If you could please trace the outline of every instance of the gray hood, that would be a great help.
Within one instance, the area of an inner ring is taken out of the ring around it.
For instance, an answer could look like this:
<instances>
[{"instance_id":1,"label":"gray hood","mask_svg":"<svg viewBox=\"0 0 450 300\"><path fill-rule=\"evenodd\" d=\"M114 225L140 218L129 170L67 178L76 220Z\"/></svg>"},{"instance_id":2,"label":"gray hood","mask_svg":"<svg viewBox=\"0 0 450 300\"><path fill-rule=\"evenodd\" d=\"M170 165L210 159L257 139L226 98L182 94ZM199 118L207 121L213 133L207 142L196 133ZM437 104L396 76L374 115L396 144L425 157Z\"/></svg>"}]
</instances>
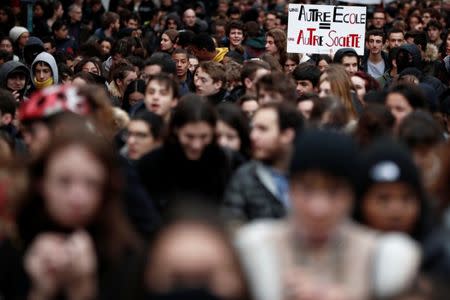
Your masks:
<instances>
[{"instance_id":1,"label":"gray hood","mask_svg":"<svg viewBox=\"0 0 450 300\"><path fill-rule=\"evenodd\" d=\"M30 70L32 81L34 77L33 71L34 67L34 65L38 62L43 61L49 65L52 71L54 81L54 85L59 83L59 77L57 65L55 60L53 56L50 54L46 52L42 52L35 58L31 66L31 70Z\"/></svg>"},{"instance_id":2,"label":"gray hood","mask_svg":"<svg viewBox=\"0 0 450 300\"><path fill-rule=\"evenodd\" d=\"M7 80L8 76L14 71L22 71L26 76L26 83L28 84L29 80L30 72L28 68L23 64L19 62L15 61L8 61L0 66L0 86L4 88L6 88Z\"/></svg>"}]
</instances>

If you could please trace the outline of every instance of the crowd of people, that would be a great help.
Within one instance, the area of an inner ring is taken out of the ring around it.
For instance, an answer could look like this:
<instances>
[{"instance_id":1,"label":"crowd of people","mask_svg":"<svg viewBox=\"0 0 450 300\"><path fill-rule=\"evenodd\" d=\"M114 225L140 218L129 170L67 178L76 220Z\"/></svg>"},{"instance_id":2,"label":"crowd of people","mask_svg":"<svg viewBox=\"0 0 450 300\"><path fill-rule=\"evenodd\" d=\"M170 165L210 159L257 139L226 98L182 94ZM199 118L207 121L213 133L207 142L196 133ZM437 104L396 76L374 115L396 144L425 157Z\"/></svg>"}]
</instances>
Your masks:
<instances>
[{"instance_id":1,"label":"crowd of people","mask_svg":"<svg viewBox=\"0 0 450 300\"><path fill-rule=\"evenodd\" d=\"M327 4L323 1L221 0L196 1L186 0L39 0L30 5L17 0L4 0L0 5L0 299L164 299L291 300L448 299L450 271L450 6L446 1L396 0L380 6L368 5L364 56L359 56L353 48L342 48L332 54L287 53L288 2Z\"/></svg>"}]
</instances>

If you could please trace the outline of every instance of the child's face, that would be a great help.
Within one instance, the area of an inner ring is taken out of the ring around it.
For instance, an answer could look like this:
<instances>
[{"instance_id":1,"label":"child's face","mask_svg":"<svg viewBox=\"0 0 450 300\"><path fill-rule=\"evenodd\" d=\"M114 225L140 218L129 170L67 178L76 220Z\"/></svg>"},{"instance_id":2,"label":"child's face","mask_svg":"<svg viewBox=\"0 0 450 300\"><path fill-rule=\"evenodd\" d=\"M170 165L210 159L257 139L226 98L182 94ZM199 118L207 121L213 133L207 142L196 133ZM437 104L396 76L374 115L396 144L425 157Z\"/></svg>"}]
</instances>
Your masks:
<instances>
[{"instance_id":1,"label":"child's face","mask_svg":"<svg viewBox=\"0 0 450 300\"><path fill-rule=\"evenodd\" d=\"M172 108L176 107L177 101L173 97L173 92L170 86L163 84L155 80L153 80L148 83L145 94L145 104L148 110L157 114L164 118L166 118L170 113Z\"/></svg>"},{"instance_id":2,"label":"child's face","mask_svg":"<svg viewBox=\"0 0 450 300\"><path fill-rule=\"evenodd\" d=\"M308 171L300 175L294 177L290 182L290 192L293 210L293 216L298 229L308 241L314 244L320 244L326 242L333 234L338 227L348 216L353 202L353 191L350 185L346 181L319 171Z\"/></svg>"},{"instance_id":3,"label":"child's face","mask_svg":"<svg viewBox=\"0 0 450 300\"><path fill-rule=\"evenodd\" d=\"M420 210L420 202L418 197L412 187L405 183L398 182L394 183L377 183L371 186L371 187L362 199L362 211L363 217L368 226L383 231L398 231L408 233L412 232L419 216Z\"/></svg>"}]
</instances>

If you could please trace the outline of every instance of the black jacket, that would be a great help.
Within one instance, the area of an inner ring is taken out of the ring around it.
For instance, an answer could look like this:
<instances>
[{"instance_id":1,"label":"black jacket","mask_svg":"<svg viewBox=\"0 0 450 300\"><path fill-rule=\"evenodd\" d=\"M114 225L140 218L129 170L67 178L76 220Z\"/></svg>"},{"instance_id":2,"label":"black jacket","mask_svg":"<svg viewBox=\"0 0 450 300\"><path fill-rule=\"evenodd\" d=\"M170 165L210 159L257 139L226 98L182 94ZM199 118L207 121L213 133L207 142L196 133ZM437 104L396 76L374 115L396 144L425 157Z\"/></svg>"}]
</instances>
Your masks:
<instances>
[{"instance_id":1,"label":"black jacket","mask_svg":"<svg viewBox=\"0 0 450 300\"><path fill-rule=\"evenodd\" d=\"M225 217L233 220L245 222L261 218L280 218L286 216L286 209L277 196L276 186L268 169L260 162L252 161L243 165L233 176L225 192L224 201L222 207L222 211Z\"/></svg>"},{"instance_id":2,"label":"black jacket","mask_svg":"<svg viewBox=\"0 0 450 300\"><path fill-rule=\"evenodd\" d=\"M179 144L167 144L144 156L138 163L137 168L143 184L147 190L150 196L158 206L163 216L171 202L180 198L180 197L199 200L206 200L211 204L217 205L221 202L226 185L230 177L232 167L228 156L219 146L215 145L207 146L201 158L195 161L190 160L186 157L182 148Z\"/></svg>"}]
</instances>

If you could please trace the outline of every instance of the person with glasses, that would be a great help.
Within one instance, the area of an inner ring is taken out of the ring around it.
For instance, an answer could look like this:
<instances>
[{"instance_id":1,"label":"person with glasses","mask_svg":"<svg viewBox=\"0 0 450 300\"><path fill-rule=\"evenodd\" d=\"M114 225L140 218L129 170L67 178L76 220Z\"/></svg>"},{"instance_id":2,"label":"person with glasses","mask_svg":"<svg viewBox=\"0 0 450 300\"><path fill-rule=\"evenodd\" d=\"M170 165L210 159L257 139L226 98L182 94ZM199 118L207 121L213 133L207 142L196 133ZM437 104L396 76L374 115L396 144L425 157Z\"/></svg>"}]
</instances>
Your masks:
<instances>
[{"instance_id":1,"label":"person with glasses","mask_svg":"<svg viewBox=\"0 0 450 300\"><path fill-rule=\"evenodd\" d=\"M124 134L124 140L126 141L126 145L122 153L126 153L126 157L131 160L137 160L154 149L160 146L162 142L163 127L164 125L163 119L158 115L152 112L146 111L141 111L136 116L132 117Z\"/></svg>"}]
</instances>

